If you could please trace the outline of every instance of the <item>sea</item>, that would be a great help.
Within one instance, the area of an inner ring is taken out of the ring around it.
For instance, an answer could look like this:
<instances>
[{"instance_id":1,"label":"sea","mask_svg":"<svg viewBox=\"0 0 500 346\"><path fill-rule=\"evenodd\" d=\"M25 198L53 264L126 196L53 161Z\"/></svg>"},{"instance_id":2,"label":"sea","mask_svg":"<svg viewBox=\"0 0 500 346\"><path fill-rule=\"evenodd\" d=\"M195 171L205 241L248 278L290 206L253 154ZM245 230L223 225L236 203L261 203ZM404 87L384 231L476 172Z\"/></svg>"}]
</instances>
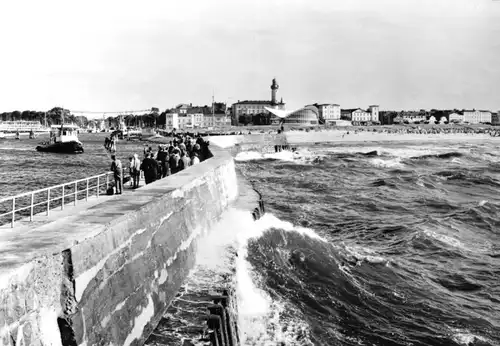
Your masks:
<instances>
[{"instance_id":1,"label":"sea","mask_svg":"<svg viewBox=\"0 0 500 346\"><path fill-rule=\"evenodd\" d=\"M248 239L244 253L252 279L238 288L241 292L254 291L253 301L240 311L250 325L244 328L243 342L247 345L434 345L459 346L500 345L500 161L499 142L418 142L369 143L300 147L297 153L285 152L264 155L254 152L242 152L236 158L238 168L264 197L267 213L260 221L260 231ZM258 333L251 324L261 327Z\"/></svg>"},{"instance_id":2,"label":"sea","mask_svg":"<svg viewBox=\"0 0 500 346\"><path fill-rule=\"evenodd\" d=\"M354 143L300 146L297 151L272 154L241 152L235 158L237 170L263 195L267 213L256 222L225 227L226 231L249 230L238 240L236 286L239 308L238 315L241 345L378 345L419 345L467 346L500 345L500 141L466 141L423 142ZM35 152L34 147L40 140L0 140L0 196L4 197L102 173L110 167L110 157L103 147L103 135L80 135L85 145L86 153L79 155L59 155ZM124 163L132 153L142 154L143 142L118 142L118 156Z\"/></svg>"}]
</instances>

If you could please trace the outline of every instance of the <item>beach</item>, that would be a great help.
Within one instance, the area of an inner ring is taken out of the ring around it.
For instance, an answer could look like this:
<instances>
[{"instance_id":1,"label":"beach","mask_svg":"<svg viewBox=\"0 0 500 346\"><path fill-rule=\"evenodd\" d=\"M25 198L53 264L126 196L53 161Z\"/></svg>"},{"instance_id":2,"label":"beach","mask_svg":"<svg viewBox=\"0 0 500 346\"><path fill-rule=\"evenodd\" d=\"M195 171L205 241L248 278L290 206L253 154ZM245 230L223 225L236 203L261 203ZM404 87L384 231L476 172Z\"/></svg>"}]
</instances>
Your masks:
<instances>
[{"instance_id":1,"label":"beach","mask_svg":"<svg viewBox=\"0 0 500 346\"><path fill-rule=\"evenodd\" d=\"M496 142L500 142L500 137L493 137L488 134L482 133L439 133L435 134L429 133L425 134L411 133L395 133L379 132L335 130L325 130L321 131L288 131L283 134L290 145L300 144L331 143L338 145L346 143L351 144L373 142L420 142L424 143L453 142L476 142L481 141ZM255 133L247 135L234 135L210 136L209 141L223 148L231 147L237 144L256 144L258 143L267 144L279 135L266 133Z\"/></svg>"}]
</instances>

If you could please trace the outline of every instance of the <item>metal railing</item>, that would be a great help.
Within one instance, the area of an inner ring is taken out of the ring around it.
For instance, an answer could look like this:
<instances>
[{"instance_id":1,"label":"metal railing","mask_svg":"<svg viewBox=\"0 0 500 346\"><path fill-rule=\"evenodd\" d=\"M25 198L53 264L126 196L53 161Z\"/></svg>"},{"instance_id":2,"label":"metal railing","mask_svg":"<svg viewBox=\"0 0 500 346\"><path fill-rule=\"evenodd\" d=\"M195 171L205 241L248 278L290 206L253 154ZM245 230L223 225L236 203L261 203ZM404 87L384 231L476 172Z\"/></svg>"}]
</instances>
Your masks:
<instances>
[{"instance_id":1,"label":"metal railing","mask_svg":"<svg viewBox=\"0 0 500 346\"><path fill-rule=\"evenodd\" d=\"M60 207L62 211L68 202L77 205L78 200L86 200L93 195L98 198L101 193L101 188L105 187L104 192L106 192L112 179L109 178L112 172L107 172L102 174L57 185L46 188L33 191L2 199L0 199L0 213L6 209L9 211L0 214L0 225L5 224L5 219L10 219L11 226L13 229L16 219L16 214L20 218L24 218L29 215L30 221L33 221L33 216L45 211L47 216L50 214L50 210ZM10 207L3 207L10 203Z\"/></svg>"}]
</instances>

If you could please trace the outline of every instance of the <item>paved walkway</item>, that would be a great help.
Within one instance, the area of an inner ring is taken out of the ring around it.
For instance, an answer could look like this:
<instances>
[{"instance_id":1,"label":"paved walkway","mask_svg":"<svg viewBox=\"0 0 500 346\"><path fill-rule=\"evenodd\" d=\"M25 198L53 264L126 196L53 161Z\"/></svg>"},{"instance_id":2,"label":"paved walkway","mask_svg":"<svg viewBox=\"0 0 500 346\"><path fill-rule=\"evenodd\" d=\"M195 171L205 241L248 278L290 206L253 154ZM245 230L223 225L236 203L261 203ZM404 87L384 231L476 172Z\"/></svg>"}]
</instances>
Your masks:
<instances>
[{"instance_id":1,"label":"paved walkway","mask_svg":"<svg viewBox=\"0 0 500 346\"><path fill-rule=\"evenodd\" d=\"M89 196L88 200L82 199L77 200L77 204L75 206L73 202L66 202L63 210L61 207L51 208L48 217L45 211L37 214L33 214L33 221L30 221L29 216L15 221L13 229L10 222L0 225L0 241L2 236L7 231L13 230L17 232L29 230L61 219L67 216L78 214L80 212L94 206L108 201L119 196L131 195L138 189L132 189L130 184L128 181L124 186L122 195L112 195L100 194L98 198L95 195ZM144 186L145 182L141 178L140 187Z\"/></svg>"}]
</instances>

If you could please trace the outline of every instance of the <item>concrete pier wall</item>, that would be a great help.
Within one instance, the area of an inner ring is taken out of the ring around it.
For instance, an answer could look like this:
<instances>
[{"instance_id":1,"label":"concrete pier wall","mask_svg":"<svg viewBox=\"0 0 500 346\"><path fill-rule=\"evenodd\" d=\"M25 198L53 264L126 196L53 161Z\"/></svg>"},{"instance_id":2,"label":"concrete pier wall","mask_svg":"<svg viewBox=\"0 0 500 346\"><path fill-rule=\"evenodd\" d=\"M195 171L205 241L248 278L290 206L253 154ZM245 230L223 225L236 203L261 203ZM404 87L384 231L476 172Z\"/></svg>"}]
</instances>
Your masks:
<instances>
[{"instance_id":1,"label":"concrete pier wall","mask_svg":"<svg viewBox=\"0 0 500 346\"><path fill-rule=\"evenodd\" d=\"M18 252L13 261L2 261L0 267L0 345L74 346L81 345L142 345L157 324L184 281L193 265L199 237L209 230L227 207L239 194L233 157L226 151L211 145L214 157L177 174L134 191L133 195L113 196L104 203L96 204L54 222L34 227L30 241L19 241L20 234L11 233L12 241L18 241Z\"/></svg>"}]
</instances>

